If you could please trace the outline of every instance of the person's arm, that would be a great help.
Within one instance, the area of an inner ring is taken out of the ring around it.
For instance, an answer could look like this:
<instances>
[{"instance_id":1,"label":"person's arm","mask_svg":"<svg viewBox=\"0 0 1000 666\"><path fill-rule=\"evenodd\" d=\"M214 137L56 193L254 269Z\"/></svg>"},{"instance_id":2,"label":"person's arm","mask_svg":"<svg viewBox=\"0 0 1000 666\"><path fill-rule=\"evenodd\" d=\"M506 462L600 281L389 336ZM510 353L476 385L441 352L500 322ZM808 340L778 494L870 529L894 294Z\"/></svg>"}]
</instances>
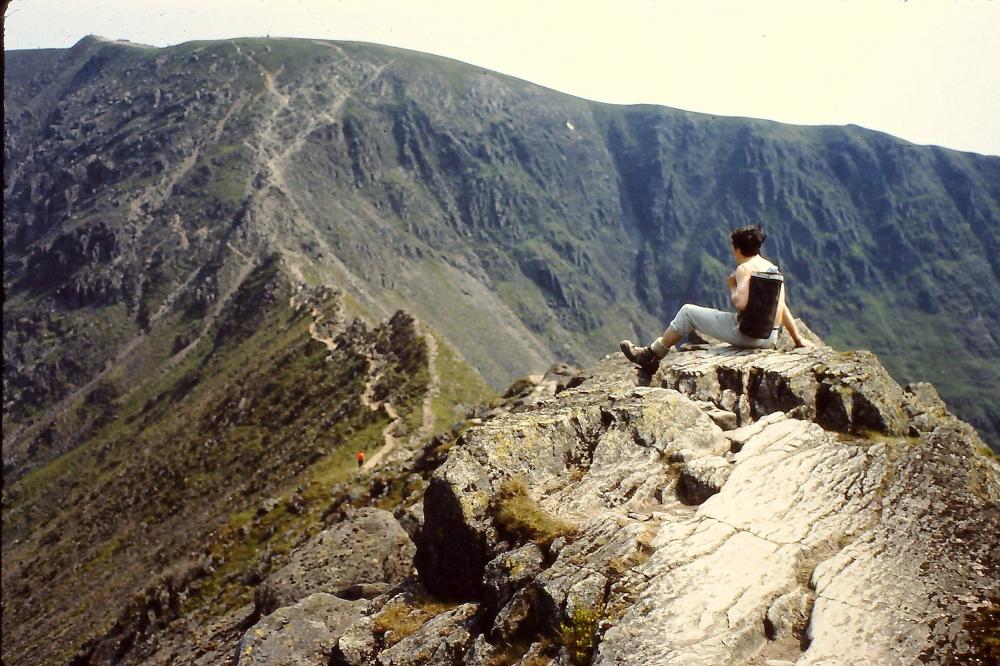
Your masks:
<instances>
[{"instance_id":1,"label":"person's arm","mask_svg":"<svg viewBox=\"0 0 1000 666\"><path fill-rule=\"evenodd\" d=\"M802 347L807 346L808 343L802 339L795 323L795 320L787 306L783 304L783 307L780 320L782 324L788 332L796 347Z\"/></svg>"},{"instance_id":2,"label":"person's arm","mask_svg":"<svg viewBox=\"0 0 1000 666\"><path fill-rule=\"evenodd\" d=\"M738 311L744 310L748 304L749 296L749 286L751 271L741 265L730 275L727 284L730 290L731 302Z\"/></svg>"}]
</instances>

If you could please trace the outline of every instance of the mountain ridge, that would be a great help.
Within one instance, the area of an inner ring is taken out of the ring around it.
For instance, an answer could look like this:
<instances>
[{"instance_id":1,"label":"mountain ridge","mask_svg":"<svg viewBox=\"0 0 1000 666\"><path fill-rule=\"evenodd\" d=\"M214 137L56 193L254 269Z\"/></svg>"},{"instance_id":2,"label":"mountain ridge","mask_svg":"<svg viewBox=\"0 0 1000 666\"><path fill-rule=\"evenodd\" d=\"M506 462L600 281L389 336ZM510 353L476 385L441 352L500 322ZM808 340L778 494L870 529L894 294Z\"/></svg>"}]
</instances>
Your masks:
<instances>
[{"instance_id":1,"label":"mountain ridge","mask_svg":"<svg viewBox=\"0 0 1000 666\"><path fill-rule=\"evenodd\" d=\"M436 58L485 71L558 94L595 104L603 104L614 107L653 108L662 108L709 118L727 118L744 121L756 121L784 126L859 130L883 135L915 147L932 148L976 155L982 157L996 157L1000 155L969 149L960 149L933 143L921 143L893 134L889 131L868 127L851 122L841 123L793 123L766 118L701 111L652 102L608 102L570 93L518 76L494 70L454 57L436 53L425 52L409 48L359 40L332 40L317 38L269 36L264 39L307 41L317 43L329 43L388 49L431 58ZM189 45L207 44L245 39L256 39L253 37L240 37L217 40L193 40L170 45L158 46L125 39L114 39L91 33L81 38L77 43L90 40L102 43L146 49L167 49ZM4 54L34 54L51 53L58 56L73 47L41 47L28 49L5 49Z\"/></svg>"},{"instance_id":2,"label":"mountain ridge","mask_svg":"<svg viewBox=\"0 0 1000 666\"><path fill-rule=\"evenodd\" d=\"M463 604L464 614L442 619L458 637L452 647L466 664L503 656L515 663L597 664L838 663L987 663L996 657L996 548L956 527L967 519L985 527L997 516L997 467L970 427L951 418L928 386L897 387L869 354L825 349L759 352L707 346L669 355L650 386L635 386L635 369L612 355L582 374L552 400L513 413L469 432L430 480L424 498L424 523L416 558L420 582L436 594ZM409 663L369 627L395 604L413 604L404 589L376 601L342 635L333 656L336 664ZM436 654L434 639L443 629L426 625L406 641L408 650ZM979 452L963 463L943 452L954 444L956 453L970 444ZM835 395L840 407L829 411L824 396ZM924 511L941 512L938 519L915 517Z\"/></svg>"},{"instance_id":3,"label":"mountain ridge","mask_svg":"<svg viewBox=\"0 0 1000 666\"><path fill-rule=\"evenodd\" d=\"M281 610L286 618L361 612L359 598L372 603L366 620L384 631L355 627L349 639L388 649L390 620L408 612L434 626L475 625L484 615L467 604L446 610L416 589L384 607L385 585L327 590L300 609L255 604L260 585L290 601L279 574L321 530L351 529L355 509L383 509L419 542L428 478L478 436L465 433L510 412L524 414L588 377L565 368L520 381L492 402L490 390L559 359L590 367L623 337L652 338L685 300L723 307L730 227L764 220L770 237L765 247L789 277L789 305L825 339L841 348L872 347L897 378L931 378L949 404L989 436L996 422L997 356L1000 159L910 145L866 130L782 127L776 123L704 118L663 108L602 106L436 57L415 56L388 48L293 40L241 39L154 49L87 39L61 56L12 56L5 81L4 364L4 659L14 664L41 648L56 662L166 661L215 663L256 644L249 626ZM870 355L854 354L854 365L836 362L795 375L734 361L655 392L691 389L697 404L678 407L708 429L760 421L776 409L810 433L825 447L846 446L858 457L882 409L859 388L871 378L902 411L890 410L880 452L914 452L916 465L940 437L964 463L988 458L967 426L957 426L930 388L903 390ZM710 491L724 465L715 460L686 466L681 484L690 499ZM377 465L356 473L353 454L389 446L397 444ZM773 630L783 636L803 628L776 608ZM512 488L489 501L523 506L524 496ZM602 368L613 384L628 380L624 368ZM506 529L519 540L531 529L514 521ZM399 535L384 513L368 518Z\"/></svg>"},{"instance_id":4,"label":"mountain ridge","mask_svg":"<svg viewBox=\"0 0 1000 666\"><path fill-rule=\"evenodd\" d=\"M559 95L552 108L527 106L510 95L528 93L532 104L551 104L547 91L436 56L396 63L402 51L380 46L359 46L355 64L337 44L302 40L200 42L164 49L85 40L65 53L80 69L62 83L71 89L108 67L134 76L168 67L201 68L200 56L211 60L202 82L225 76L218 92L174 77L162 94L189 101L159 106L160 93L132 101L127 93L103 112L137 128L84 139L80 131L98 132L98 120L64 122L62 114L92 114L85 106L35 114L30 103L6 125L8 237L7 275L57 273L34 292L75 273L62 301L125 304L132 318L142 320L143 271L158 271L181 288L173 275L225 249L218 241L190 243L191 226L226 233L230 247L278 247L319 281L319 267L334 282L345 282L366 307L386 317L394 308L424 308L416 313L448 336L497 387L530 365L543 367L554 359L587 360L625 335L653 336L684 300L724 306L717 284L724 274L726 228L763 219L771 231L773 257L806 293L791 302L833 343L864 342L873 347L903 379L934 373L944 395L992 433L996 410L979 397L998 381L976 358L989 357L998 345L989 331L1000 307L983 286L998 280L997 179L974 178L930 198L931 214L886 189L906 182L904 163L951 155L1000 176L997 161L938 149L919 149L867 130L787 127L771 122L721 119L706 126L705 116L656 107L615 107ZM201 256L180 259L160 251L162 267L141 267L126 257L140 250L153 218L170 224ZM62 146L76 146L56 181L42 173L25 189L22 135L35 135L41 122L52 122L40 147L61 162ZM73 205L82 196L80 216L106 218L84 242L63 232L58 256L44 249ZM895 245L905 257L929 256L911 276L917 293L899 293L900 261L878 258ZM455 109L465 106L471 125L450 128L425 101L429 91ZM144 176L126 179L115 162L92 151L100 136ZM911 351L894 342L902 327L939 330ZM863 182L862 169L888 173L845 200L838 181ZM490 324L471 335L455 304L480 312ZM211 114L211 132L188 136L185 115ZM121 245L122 231L112 231L126 199L125 226L141 237L136 247ZM829 183L815 189L789 158L823 171ZM35 75L36 97L49 105L57 88ZM959 226L943 234L934 215L966 215ZM17 107L25 82L14 75L4 90ZM836 151L831 156L801 154L800 140ZM928 164L968 179L971 165ZM847 302L829 304L829 292L853 292ZM513 109L538 117L529 125L510 114ZM112 85L88 98L101 107ZM896 152L880 158L869 140ZM579 172L565 162L570 156L591 169ZM325 91L305 90L302 75ZM325 98L333 110L312 111ZM338 61L347 69L326 79ZM485 144L475 129L491 128ZM505 218L515 238L502 235ZM35 255L16 260L31 245ZM575 115L580 128L564 126Z\"/></svg>"}]
</instances>

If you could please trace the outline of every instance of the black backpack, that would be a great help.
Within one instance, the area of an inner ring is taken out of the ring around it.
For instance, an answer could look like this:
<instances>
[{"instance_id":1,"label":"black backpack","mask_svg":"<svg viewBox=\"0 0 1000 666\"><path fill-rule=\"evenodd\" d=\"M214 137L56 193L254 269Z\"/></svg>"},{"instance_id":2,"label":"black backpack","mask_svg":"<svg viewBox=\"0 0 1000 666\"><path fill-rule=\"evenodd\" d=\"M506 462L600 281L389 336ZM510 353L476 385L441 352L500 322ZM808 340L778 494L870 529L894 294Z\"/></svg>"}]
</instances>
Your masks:
<instances>
[{"instance_id":1,"label":"black backpack","mask_svg":"<svg viewBox=\"0 0 1000 666\"><path fill-rule=\"evenodd\" d=\"M749 337L760 339L769 338L772 333L779 300L783 283L783 277L776 267L766 272L754 272L750 278L748 302L746 308L738 314L739 331Z\"/></svg>"}]
</instances>

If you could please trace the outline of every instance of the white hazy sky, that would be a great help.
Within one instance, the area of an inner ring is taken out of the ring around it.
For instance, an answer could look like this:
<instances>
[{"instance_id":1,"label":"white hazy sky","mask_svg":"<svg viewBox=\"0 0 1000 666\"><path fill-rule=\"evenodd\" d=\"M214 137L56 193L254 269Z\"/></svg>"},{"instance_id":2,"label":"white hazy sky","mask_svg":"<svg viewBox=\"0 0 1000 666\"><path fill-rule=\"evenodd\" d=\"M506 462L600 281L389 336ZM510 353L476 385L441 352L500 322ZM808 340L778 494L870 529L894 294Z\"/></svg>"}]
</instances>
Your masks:
<instances>
[{"instance_id":1,"label":"white hazy sky","mask_svg":"<svg viewBox=\"0 0 1000 666\"><path fill-rule=\"evenodd\" d=\"M522 78L574 95L614 103L651 103L722 115L749 116L799 124L854 124L883 131L916 142L1000 156L1000 2L993 0L576 0L155 0L12 0L6 11L4 49L67 47L89 33L161 46L194 40L264 35L369 41L443 55Z\"/></svg>"}]
</instances>

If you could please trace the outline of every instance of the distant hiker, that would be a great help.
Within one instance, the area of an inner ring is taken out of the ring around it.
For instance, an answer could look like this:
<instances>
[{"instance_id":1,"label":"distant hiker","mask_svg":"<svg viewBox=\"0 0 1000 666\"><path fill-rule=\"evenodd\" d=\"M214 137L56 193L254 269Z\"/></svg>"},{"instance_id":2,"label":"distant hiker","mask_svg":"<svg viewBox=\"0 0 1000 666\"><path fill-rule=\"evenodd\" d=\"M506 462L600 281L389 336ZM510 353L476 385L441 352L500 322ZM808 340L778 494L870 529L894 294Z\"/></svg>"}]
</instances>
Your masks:
<instances>
[{"instance_id":1,"label":"distant hiker","mask_svg":"<svg viewBox=\"0 0 1000 666\"><path fill-rule=\"evenodd\" d=\"M365 451L359 451L356 455L357 464L359 469L363 467L366 459Z\"/></svg>"},{"instance_id":2,"label":"distant hiker","mask_svg":"<svg viewBox=\"0 0 1000 666\"><path fill-rule=\"evenodd\" d=\"M760 255L760 247L766 237L760 224L738 228L731 233L732 249L737 266L727 280L731 301L739 313L727 312L690 304L682 306L663 334L647 347L638 347L628 340L624 340L619 344L623 354L633 363L649 374L655 372L661 360L675 344L694 330L737 347L748 348L775 348L780 327L784 325L797 348L806 344L801 337L785 301L783 280L777 266Z\"/></svg>"}]
</instances>

